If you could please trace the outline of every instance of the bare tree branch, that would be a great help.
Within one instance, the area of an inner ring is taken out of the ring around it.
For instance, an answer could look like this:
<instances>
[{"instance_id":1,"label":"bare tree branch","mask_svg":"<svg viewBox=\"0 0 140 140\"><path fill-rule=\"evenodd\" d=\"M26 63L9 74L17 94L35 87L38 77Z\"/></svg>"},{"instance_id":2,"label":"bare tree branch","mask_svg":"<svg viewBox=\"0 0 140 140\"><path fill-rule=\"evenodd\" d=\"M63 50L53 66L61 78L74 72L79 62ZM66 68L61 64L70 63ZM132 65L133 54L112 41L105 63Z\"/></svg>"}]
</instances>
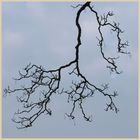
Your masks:
<instances>
[{"instance_id":1,"label":"bare tree branch","mask_svg":"<svg viewBox=\"0 0 140 140\"><path fill-rule=\"evenodd\" d=\"M87 98L92 98L95 93L99 93L104 96L108 98L110 102L106 104L107 106L105 110L107 111L110 110L117 112L119 111L117 107L114 102L114 99L117 95L117 90L112 93L108 93L109 84L100 85L102 87L98 87L92 83L81 73L79 65L79 50L82 43L81 39L82 29L80 23L80 17L82 13L86 8L90 10L96 18L98 25L98 30L99 34L98 41L98 45L96 45L100 47L100 52L103 59L107 62L108 66L106 67L117 74L122 73L119 71L115 61L120 57L106 57L103 48L104 37L102 32L102 28L109 26L116 35L117 41L117 47L118 53L128 54L129 52L125 51L125 49L128 45L128 42L122 42L120 35L123 31L121 30L119 26L116 22L110 23L108 20L108 18L114 15L113 12L109 12L105 15L99 16L98 14L91 5L91 2L86 2L86 3L75 6L72 7L80 9L77 11L75 23L78 31L77 38L77 43L75 47L75 58L67 64L63 65L56 69L47 70L42 66L38 66L34 64L29 63L24 69L24 74L19 70L19 77L13 80L19 81L28 80L30 81L30 85L12 89L8 85L8 88L4 90L5 94L15 93L16 95L21 92L22 96L17 96L17 100L23 104L23 110L18 110L14 116L13 121L19 125L19 129L27 128L32 126L35 121L40 116L45 113L48 115L52 115L52 111L47 107L51 101L52 96L55 94L65 94L68 98L67 103L72 102L72 108L70 113L65 114L72 119L75 119L74 113L77 105L79 107L84 119L89 122L92 121L92 117L86 115L84 108L83 103ZM65 87L59 92L60 87L62 74L62 70L74 66L73 70L68 74L79 78L79 81L72 81L71 85L69 90L65 89ZM39 94L42 96L36 101L31 98L37 94ZM43 87L46 89L42 91Z\"/></svg>"}]
</instances>

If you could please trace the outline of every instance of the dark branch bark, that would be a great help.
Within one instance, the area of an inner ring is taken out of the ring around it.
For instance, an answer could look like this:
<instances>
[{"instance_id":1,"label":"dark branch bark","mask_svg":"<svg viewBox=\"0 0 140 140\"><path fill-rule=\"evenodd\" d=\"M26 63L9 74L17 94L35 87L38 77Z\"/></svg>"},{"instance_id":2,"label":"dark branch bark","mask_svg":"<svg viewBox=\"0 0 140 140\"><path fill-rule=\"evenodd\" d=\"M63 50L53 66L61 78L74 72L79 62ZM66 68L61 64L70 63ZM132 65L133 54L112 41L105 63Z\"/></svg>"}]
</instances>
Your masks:
<instances>
[{"instance_id":1,"label":"dark branch bark","mask_svg":"<svg viewBox=\"0 0 140 140\"><path fill-rule=\"evenodd\" d=\"M22 96L16 98L23 104L23 110L21 111L18 110L15 114L19 119L13 118L13 121L19 125L18 129L24 128L31 127L32 125L39 116L45 113L48 115L52 115L52 111L48 107L48 105L51 101L52 96L57 93L58 94L66 94L68 97L68 103L71 102L73 103L72 109L70 113L65 114L72 119L75 118L74 114L76 106L78 105L83 115L83 118L87 121L92 121L91 116L87 116L84 110L83 105L83 100L92 97L95 93L99 93L107 97L111 101L107 105L105 110L108 111L109 109L115 111L117 114L118 110L113 100L117 96L117 92L115 91L111 94L107 92L108 88L108 84L103 85L100 87L98 87L92 83L80 72L79 61L79 50L82 43L81 38L82 31L79 19L82 13L86 8L90 10L96 18L98 25L98 30L100 37L96 39L98 39L98 45L100 48L100 52L103 58L108 64L107 68L116 73L116 74L120 74L116 65L115 60L119 58L106 57L103 50L103 46L104 38L102 32L102 28L108 26L116 33L116 37L118 41L117 48L118 52L121 53L127 54L129 53L124 51L124 48L128 46L128 42L123 43L119 35L124 32L119 28L119 24L114 22L112 23L108 22L108 17L113 16L113 12L109 12L105 15L99 17L98 13L93 8L90 1L82 5L81 4L72 8L79 8L78 13L77 11L75 23L78 31L77 38L77 43L75 47L75 58L67 64L63 65L56 69L51 70L47 70L41 66L33 65L31 63L24 68L24 73L19 71L19 78L14 79L17 81L29 80L31 84L29 87L24 86L13 89L8 88L4 90L5 94L12 93L22 93ZM73 70L68 75L74 75L80 79L77 83L72 81L71 87L70 85L70 91L63 88L61 92L59 91L61 80L62 70L72 66L74 66ZM37 94L42 94L43 97L38 99L38 101L31 101L31 97ZM41 91L44 86L45 90ZM40 93L37 92L40 91Z\"/></svg>"}]
</instances>

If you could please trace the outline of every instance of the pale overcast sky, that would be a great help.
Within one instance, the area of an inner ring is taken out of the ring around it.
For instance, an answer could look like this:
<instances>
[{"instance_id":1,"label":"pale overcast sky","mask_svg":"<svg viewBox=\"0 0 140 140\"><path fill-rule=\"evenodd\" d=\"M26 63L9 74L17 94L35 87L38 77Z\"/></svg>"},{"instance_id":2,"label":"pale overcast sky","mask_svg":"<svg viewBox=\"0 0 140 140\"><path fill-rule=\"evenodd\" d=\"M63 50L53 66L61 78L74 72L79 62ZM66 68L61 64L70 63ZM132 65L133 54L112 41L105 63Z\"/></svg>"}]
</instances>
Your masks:
<instances>
[{"instance_id":1,"label":"pale overcast sky","mask_svg":"<svg viewBox=\"0 0 140 140\"><path fill-rule=\"evenodd\" d=\"M97 94L93 97L87 100L85 104L86 113L93 116L93 121L89 123L84 120L78 109L76 113L77 119L76 117L75 123L65 116L65 113L70 112L71 106L66 102L66 98L62 96L55 96L51 105L53 113L53 116L48 116L42 115L34 124L32 128L20 130L16 128L16 124L11 121L14 113L18 107L16 99L16 96L13 95L3 98L3 137L65 137L69 138L76 137L88 137L92 138L99 137L113 137L117 138L122 137L138 137L138 87L138 68L137 64L138 50L138 3L134 2L121 2L103 3L99 3L94 3L94 8L101 14L105 13L108 11L113 11L115 15L112 20L119 22L121 27L125 31L122 38L127 40L131 43L127 50L131 51L132 56L124 55L119 55L121 56L118 62L119 68L124 72L120 75L110 74L108 69L106 69L106 63L102 58L98 49L97 44L96 36L98 36L97 29L97 24L94 15L87 10L83 13L80 20L82 28L82 45L80 48L80 67L83 74L92 82L99 86L103 83L110 83L110 90L116 89L119 94L115 101L120 110L118 115L111 111L104 111L106 101L104 97L99 94ZM65 64L74 58L77 33L77 29L75 25L75 18L77 9L73 9L70 5L76 5L76 3L66 2L54 3L48 2L40 3L22 2L18 3L14 2L10 3L3 2L2 7L2 41L3 75L3 88L8 86L15 87L16 83L12 79L13 77L17 77L18 71L26 66L29 62L43 66L47 69L53 69ZM115 38L108 29L104 33L106 36L105 49L105 53L111 55L115 48L114 46ZM67 79L65 75L64 82L67 83Z\"/></svg>"}]
</instances>

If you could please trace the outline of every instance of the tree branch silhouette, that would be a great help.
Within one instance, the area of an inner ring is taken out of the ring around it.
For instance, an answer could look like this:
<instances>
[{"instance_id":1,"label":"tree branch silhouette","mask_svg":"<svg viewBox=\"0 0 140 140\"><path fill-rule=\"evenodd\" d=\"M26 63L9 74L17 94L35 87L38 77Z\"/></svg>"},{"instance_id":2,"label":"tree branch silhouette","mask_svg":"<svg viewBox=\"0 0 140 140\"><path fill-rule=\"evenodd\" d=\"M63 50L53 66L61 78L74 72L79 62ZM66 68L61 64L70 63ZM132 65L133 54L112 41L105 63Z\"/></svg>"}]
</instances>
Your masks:
<instances>
[{"instance_id":1,"label":"tree branch silhouette","mask_svg":"<svg viewBox=\"0 0 140 140\"><path fill-rule=\"evenodd\" d=\"M79 65L79 50L82 43L81 38L82 30L79 19L82 13L86 8L91 11L96 18L98 25L98 30L99 34L98 41L98 47L100 47L100 51L102 58L106 61L108 65L107 67L113 72L117 74L121 73L118 68L115 62L118 57L106 57L103 48L104 37L101 29L109 26L116 35L117 41L117 48L118 53L128 54L130 53L124 50L128 46L128 42L122 42L120 34L124 32L120 29L119 24L115 22L111 23L108 21L109 17L115 15L111 12L109 12L105 15L99 16L97 11L95 11L93 6L91 6L91 2L84 2L86 3L71 7L75 8L79 8L76 15L75 25L76 25L78 31L77 38L77 43L75 47L75 58L67 64L63 65L56 69L48 70L41 66L38 66L34 64L29 64L24 68L24 72L19 71L19 78L14 79L17 81L22 81L27 80L31 83L27 86L22 86L18 88L12 89L8 86L9 87L3 90L6 95L9 94L14 93L22 96L17 96L17 100L23 105L23 110L18 110L15 114L13 120L15 123L19 124L18 128L21 129L31 127L38 117L39 118L42 114L52 115L52 111L48 106L51 101L52 96L55 94L66 94L68 98L67 103L72 102L72 107L71 112L65 114L70 118L73 119L75 118L74 113L77 105L79 107L84 119L89 122L92 121L92 116L87 116L84 109L83 105L83 101L87 98L91 97L97 92L108 98L110 102L106 104L106 111L111 110L117 112L119 111L117 107L114 102L114 98L118 95L116 90L112 93L108 93L108 88L109 88L108 84L101 85L101 87L98 87L92 83L81 73ZM68 75L73 75L79 78L79 81L72 81L70 86L70 90L66 90L64 86L60 92L59 90L61 82L62 70L67 68L73 66L73 70ZM37 101L32 97L37 95L35 94L40 94L41 96ZM41 91L44 86L45 90Z\"/></svg>"}]
</instances>

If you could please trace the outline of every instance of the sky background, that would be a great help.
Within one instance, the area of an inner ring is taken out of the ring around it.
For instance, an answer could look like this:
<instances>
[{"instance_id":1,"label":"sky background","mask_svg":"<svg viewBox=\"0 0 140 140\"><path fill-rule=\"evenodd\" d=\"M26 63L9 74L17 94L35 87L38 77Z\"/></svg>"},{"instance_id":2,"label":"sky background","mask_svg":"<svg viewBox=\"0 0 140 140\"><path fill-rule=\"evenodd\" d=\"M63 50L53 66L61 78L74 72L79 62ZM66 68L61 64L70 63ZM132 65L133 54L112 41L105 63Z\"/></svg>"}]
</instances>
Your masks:
<instances>
[{"instance_id":1,"label":"sky background","mask_svg":"<svg viewBox=\"0 0 140 140\"><path fill-rule=\"evenodd\" d=\"M77 109L75 116L77 116L75 122L66 117L65 114L71 112L71 106L66 101L66 97L59 95L54 96L52 100L51 107L53 115L49 116L41 115L31 128L27 129L19 130L16 128L16 124L11 121L13 114L17 111L18 107L15 95L11 95L3 99L3 112L2 116L3 128L3 137L68 137L66 138L79 137L85 138L92 137L100 137L98 138L107 137L138 137L138 87L138 53L138 5L136 2L114 3L107 2L105 3L101 2L99 3L94 3L94 8L101 14L106 13L109 11L113 11L115 15L112 17L110 21L116 21L120 23L121 28L125 31L121 38L130 42L128 49L131 53L131 55L120 55L119 53L120 58L117 62L119 69L124 71L121 75L111 74L106 67L106 63L102 58L98 47L97 46L97 41L96 36L99 36L97 29L97 23L95 19L95 15L87 9L83 12L80 21L82 29L82 44L80 47L80 67L81 71L87 78L91 82L99 86L104 83L110 83L110 91L117 90L120 95L114 100L120 110L118 115L111 111L104 111L107 99L98 93L93 97L85 101L84 106L87 115L93 115L93 121L89 123L84 120L79 109ZM2 63L3 77L2 81L4 89L9 85L12 87L16 87L16 83L11 79L18 76L18 71L25 67L30 62L33 64L41 65L47 69L51 69L56 68L69 62L74 58L77 33L77 29L75 25L75 20L77 9L74 9L70 6L78 3L64 2L55 3L57 2L32 3L30 2L10 3L3 2L2 7ZM106 55L114 56L117 50L115 47L116 39L114 34L108 28L103 31L105 37L104 50ZM63 79L64 87L68 82L68 76L67 71L64 71Z\"/></svg>"}]
</instances>

